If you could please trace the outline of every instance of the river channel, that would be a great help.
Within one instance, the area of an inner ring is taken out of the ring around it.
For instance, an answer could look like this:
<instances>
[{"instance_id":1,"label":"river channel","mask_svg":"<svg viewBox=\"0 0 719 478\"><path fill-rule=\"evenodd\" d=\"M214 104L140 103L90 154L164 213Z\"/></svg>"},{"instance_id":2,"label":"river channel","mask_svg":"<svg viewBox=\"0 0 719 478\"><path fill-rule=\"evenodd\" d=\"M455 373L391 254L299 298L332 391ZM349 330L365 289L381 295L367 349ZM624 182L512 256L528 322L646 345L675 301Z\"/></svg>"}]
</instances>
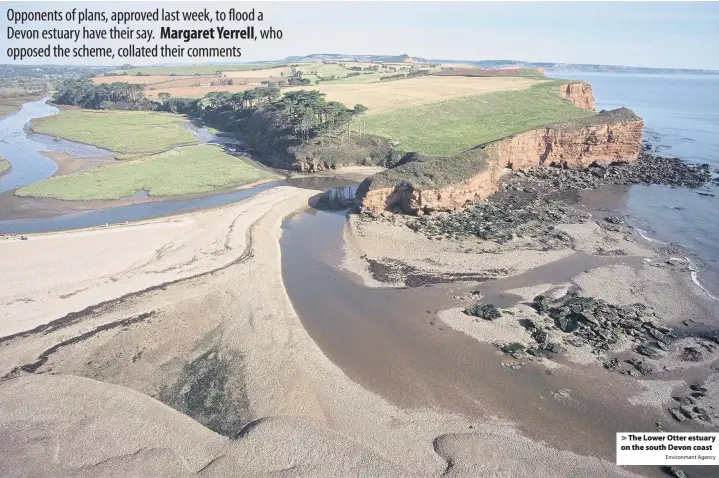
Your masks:
<instances>
[{"instance_id":1,"label":"river channel","mask_svg":"<svg viewBox=\"0 0 719 478\"><path fill-rule=\"evenodd\" d=\"M603 371L581 366L563 367L556 372L533 363L516 370L501 365L507 360L493 345L480 343L442 324L436 317L436 311L459 305L456 297L480 287L485 298L504 308L515 304L521 299L504 291L541 284L561 284L582 271L611 261L631 263L631 259L591 257L580 253L517 276L480 283L461 282L411 288L370 288L341 267L346 212L310 208L285 220L281 242L283 278L287 292L305 328L326 355L353 380L401 407L432 408L482 421L495 416L510 421L529 436L561 449L613 460L615 433L619 430L654 430L656 411L628 404L629 396L598 378ZM193 198L151 202L45 217L0 221L0 231L7 233L32 233L67 230L153 218L236 202L281 184L317 189L352 185L352 181L329 178L306 178L271 182L241 190ZM27 123L34 118L58 112L43 100L24 104L22 110L0 121L0 154L11 162L12 171L0 179L0 192L6 192L51 176L57 168L54 162L40 153L52 150L90 157L107 155L107 151L62 140L58 141L27 131ZM571 389L572 400L557 400L556 391Z\"/></svg>"}]
</instances>

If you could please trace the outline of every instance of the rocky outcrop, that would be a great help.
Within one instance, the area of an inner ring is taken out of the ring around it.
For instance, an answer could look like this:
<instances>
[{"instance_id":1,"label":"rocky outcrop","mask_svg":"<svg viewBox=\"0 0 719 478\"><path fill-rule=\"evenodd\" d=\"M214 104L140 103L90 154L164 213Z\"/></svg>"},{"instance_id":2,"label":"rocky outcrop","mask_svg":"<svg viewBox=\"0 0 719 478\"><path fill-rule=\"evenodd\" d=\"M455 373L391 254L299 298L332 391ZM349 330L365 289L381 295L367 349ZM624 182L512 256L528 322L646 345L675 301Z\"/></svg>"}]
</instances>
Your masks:
<instances>
[{"instance_id":1,"label":"rocky outcrop","mask_svg":"<svg viewBox=\"0 0 719 478\"><path fill-rule=\"evenodd\" d=\"M583 168L593 164L607 165L619 161L636 161L641 148L643 121L630 110L624 108L599 114L582 121L535 128L526 132L513 135L490 144L485 147L491 157L495 157L497 161L512 169L525 169L540 166L560 166L574 168Z\"/></svg>"},{"instance_id":2,"label":"rocky outcrop","mask_svg":"<svg viewBox=\"0 0 719 478\"><path fill-rule=\"evenodd\" d=\"M604 111L585 119L539 127L480 146L451 158L420 158L385 171L365 180L357 190L362 210L372 212L390 210L419 215L430 212L459 210L473 202L485 199L498 190L500 178L504 168L519 170L545 166L560 166L572 168L583 168L593 164L606 165L617 162L631 162L636 160L641 149L643 121L630 110L624 108L608 112Z\"/></svg>"},{"instance_id":3,"label":"rocky outcrop","mask_svg":"<svg viewBox=\"0 0 719 478\"><path fill-rule=\"evenodd\" d=\"M569 101L578 107L586 110L595 111L595 102L591 85L585 82L573 82L571 83L561 85L559 93L562 98Z\"/></svg>"},{"instance_id":4,"label":"rocky outcrop","mask_svg":"<svg viewBox=\"0 0 719 478\"><path fill-rule=\"evenodd\" d=\"M358 193L361 197L361 210L376 212L384 210L397 210L410 214L421 214L432 211L444 211L461 209L473 201L486 198L496 191L504 166L497 162L484 161L485 154L480 148L466 153L462 156L453 158L433 158L403 165L394 170L389 170L366 180L359 186ZM436 163L443 160L454 163L460 173L469 168L478 172L463 180L448 178L439 181L446 186L434 187L426 182L428 178L421 177L425 174L435 180L441 179L436 175ZM395 187L372 187L380 184L389 171L401 175L411 169L415 170L407 176L415 176L413 181L400 180ZM367 185L367 192L363 190ZM424 168L426 172L420 172Z\"/></svg>"}]
</instances>

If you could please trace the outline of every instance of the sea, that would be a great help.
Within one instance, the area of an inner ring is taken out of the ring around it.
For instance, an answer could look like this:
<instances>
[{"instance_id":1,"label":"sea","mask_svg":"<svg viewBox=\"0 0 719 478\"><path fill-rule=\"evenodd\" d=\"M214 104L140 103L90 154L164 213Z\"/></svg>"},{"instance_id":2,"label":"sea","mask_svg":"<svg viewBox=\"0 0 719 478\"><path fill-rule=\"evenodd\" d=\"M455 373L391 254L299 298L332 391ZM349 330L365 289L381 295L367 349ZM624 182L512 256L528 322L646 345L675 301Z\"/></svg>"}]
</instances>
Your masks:
<instances>
[{"instance_id":1,"label":"sea","mask_svg":"<svg viewBox=\"0 0 719 478\"><path fill-rule=\"evenodd\" d=\"M719 75L670 75L613 73L555 72L550 77L587 80L592 86L598 110L628 107L645 120L644 138L652 145L655 154L671 157L677 157L690 162L710 165L712 169L719 168ZM628 192L625 207L626 215L645 237L654 241L678 244L682 247L695 270L692 274L696 283L705 289L705 293L719 302L719 186L710 186L697 190L664 186L632 186Z\"/></svg>"}]
</instances>

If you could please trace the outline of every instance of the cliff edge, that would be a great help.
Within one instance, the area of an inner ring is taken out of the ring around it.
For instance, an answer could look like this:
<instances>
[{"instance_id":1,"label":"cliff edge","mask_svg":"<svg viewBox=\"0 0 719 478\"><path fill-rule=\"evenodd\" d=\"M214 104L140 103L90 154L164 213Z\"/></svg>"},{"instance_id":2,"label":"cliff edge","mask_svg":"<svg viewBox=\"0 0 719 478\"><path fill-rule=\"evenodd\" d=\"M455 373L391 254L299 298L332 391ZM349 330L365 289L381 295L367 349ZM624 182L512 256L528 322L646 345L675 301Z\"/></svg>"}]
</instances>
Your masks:
<instances>
[{"instance_id":1,"label":"cliff edge","mask_svg":"<svg viewBox=\"0 0 719 478\"><path fill-rule=\"evenodd\" d=\"M559 92L560 97L572 103L578 107L586 110L595 111L595 101L592 88L590 84L586 82L574 82L560 85Z\"/></svg>"},{"instance_id":2,"label":"cliff edge","mask_svg":"<svg viewBox=\"0 0 719 478\"><path fill-rule=\"evenodd\" d=\"M594 164L606 165L616 162L631 162L637 160L641 147L643 120L626 107L610 111L604 111L584 119L542 126L476 147L451 158L439 158L419 156L414 160L367 178L358 189L357 194L362 211L373 212L391 210L418 215L438 211L453 211L461 209L473 202L485 199L498 190L500 178L504 167L516 170L546 166L581 168Z\"/></svg>"}]
</instances>

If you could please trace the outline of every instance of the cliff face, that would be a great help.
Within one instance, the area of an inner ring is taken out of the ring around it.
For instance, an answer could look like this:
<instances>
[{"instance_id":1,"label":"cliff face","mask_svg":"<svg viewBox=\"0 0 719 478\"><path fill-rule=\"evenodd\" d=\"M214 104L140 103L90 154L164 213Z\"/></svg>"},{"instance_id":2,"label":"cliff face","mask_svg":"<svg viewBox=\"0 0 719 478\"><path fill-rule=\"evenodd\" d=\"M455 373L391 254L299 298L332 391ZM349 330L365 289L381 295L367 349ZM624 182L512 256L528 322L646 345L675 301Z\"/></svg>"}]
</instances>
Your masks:
<instances>
[{"instance_id":1,"label":"cliff face","mask_svg":"<svg viewBox=\"0 0 719 478\"><path fill-rule=\"evenodd\" d=\"M586 110L595 111L595 102L591 85L584 82L567 83L560 86L560 96L564 99L570 101L578 107Z\"/></svg>"},{"instance_id":2,"label":"cliff face","mask_svg":"<svg viewBox=\"0 0 719 478\"><path fill-rule=\"evenodd\" d=\"M592 164L608 165L614 162L636 160L640 151L643 125L643 120L630 112L633 117L626 117L615 121L597 122L574 127L566 127L561 124L535 128L526 132L511 136L487 145L485 149L499 162L512 169L523 169L541 166L561 166L575 168L584 168Z\"/></svg>"},{"instance_id":3,"label":"cliff face","mask_svg":"<svg viewBox=\"0 0 719 478\"><path fill-rule=\"evenodd\" d=\"M439 158L439 161L448 161L465 163L457 166L460 171L470 168L478 170L477 174L472 174L466 179L459 179L449 180L447 185L443 187L423 187L418 184L419 181L407 181L401 180L396 187L379 187L371 190L372 182L382 181L378 178L369 178L358 188L358 195L362 196L361 209L366 211L377 212L385 210L399 210L405 213L420 215L426 212L437 211L451 211L461 209L473 201L484 199L495 192L501 176L503 167L499 162L490 162L484 161L485 153L481 148L466 153L462 158ZM407 168L418 164L407 164ZM423 162L418 162L421 167ZM434 171L429 173L433 176Z\"/></svg>"},{"instance_id":4,"label":"cliff face","mask_svg":"<svg viewBox=\"0 0 719 478\"><path fill-rule=\"evenodd\" d=\"M462 208L472 202L484 199L497 191L502 170L507 167L515 170L545 166L559 166L583 168L595 163L605 165L621 161L630 162L636 160L641 148L643 121L630 110L624 108L598 114L584 120L540 127L481 146L452 158L434 158L405 164L367 179L358 190L362 210L373 212L385 210L400 210L405 213L418 215L435 211L454 211Z\"/></svg>"}]
</instances>

